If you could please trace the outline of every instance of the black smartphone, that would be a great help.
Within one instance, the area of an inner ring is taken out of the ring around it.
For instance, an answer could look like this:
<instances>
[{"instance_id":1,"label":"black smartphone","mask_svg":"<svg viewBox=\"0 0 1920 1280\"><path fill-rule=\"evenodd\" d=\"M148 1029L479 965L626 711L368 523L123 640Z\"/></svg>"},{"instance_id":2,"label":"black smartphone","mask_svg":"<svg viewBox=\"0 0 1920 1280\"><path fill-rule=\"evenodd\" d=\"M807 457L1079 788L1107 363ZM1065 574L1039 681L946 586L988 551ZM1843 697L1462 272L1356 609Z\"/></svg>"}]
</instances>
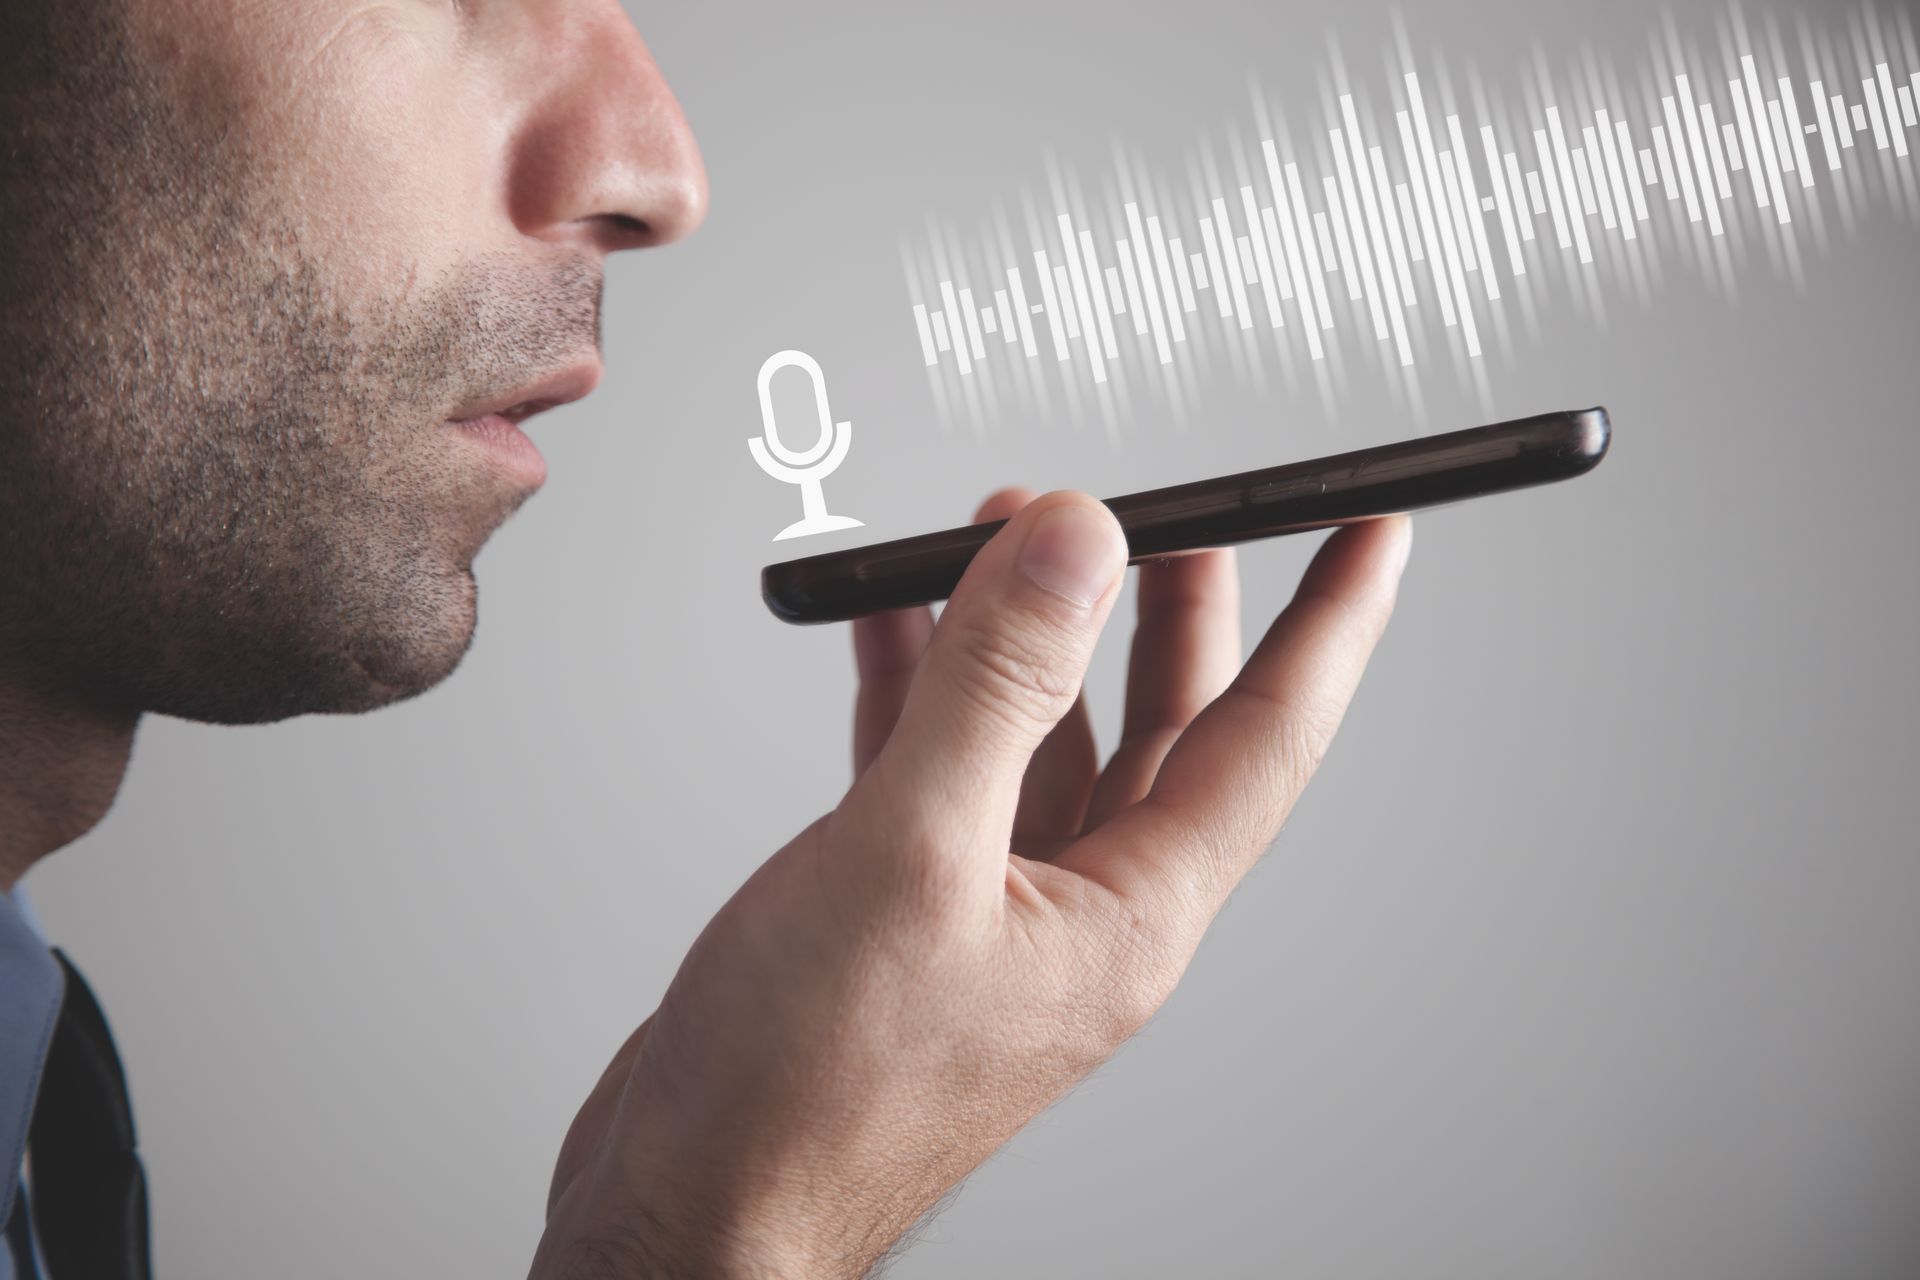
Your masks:
<instances>
[{"instance_id":1,"label":"black smartphone","mask_svg":"<svg viewBox=\"0 0 1920 1280\"><path fill-rule=\"evenodd\" d=\"M1595 467L1607 453L1611 431L1607 411L1598 407L1522 419L1107 499L1129 542L1130 563L1285 534L1320 529L1579 476ZM1001 520L768 565L761 573L762 597L775 616L792 623L825 623L948 598L973 556L1006 521Z\"/></svg>"}]
</instances>

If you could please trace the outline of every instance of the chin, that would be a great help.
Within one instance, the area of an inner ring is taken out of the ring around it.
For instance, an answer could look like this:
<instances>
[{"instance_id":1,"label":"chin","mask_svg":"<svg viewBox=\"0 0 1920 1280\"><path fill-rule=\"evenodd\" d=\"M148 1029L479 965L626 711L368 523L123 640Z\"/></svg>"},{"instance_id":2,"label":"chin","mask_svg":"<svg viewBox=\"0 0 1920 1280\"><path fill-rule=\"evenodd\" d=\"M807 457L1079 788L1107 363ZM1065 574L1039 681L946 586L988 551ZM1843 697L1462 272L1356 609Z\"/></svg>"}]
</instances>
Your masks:
<instances>
[{"instance_id":1,"label":"chin","mask_svg":"<svg viewBox=\"0 0 1920 1280\"><path fill-rule=\"evenodd\" d=\"M309 714L352 714L376 709L420 695L453 674L470 646L476 623L476 590L470 571L462 571L453 582L443 581L414 594L403 609L372 610L362 607L305 619L297 631L283 626L270 635L226 636L218 648L141 693L140 704L146 711L213 724L240 725L269 723Z\"/></svg>"},{"instance_id":2,"label":"chin","mask_svg":"<svg viewBox=\"0 0 1920 1280\"><path fill-rule=\"evenodd\" d=\"M463 588L453 599L429 598L432 609L424 609L390 627L361 635L342 651L346 661L340 673L344 678L337 687L338 695L325 704L304 707L306 713L354 713L372 710L421 695L451 677L471 646L477 619L475 584L470 571L464 571L459 580Z\"/></svg>"}]
</instances>

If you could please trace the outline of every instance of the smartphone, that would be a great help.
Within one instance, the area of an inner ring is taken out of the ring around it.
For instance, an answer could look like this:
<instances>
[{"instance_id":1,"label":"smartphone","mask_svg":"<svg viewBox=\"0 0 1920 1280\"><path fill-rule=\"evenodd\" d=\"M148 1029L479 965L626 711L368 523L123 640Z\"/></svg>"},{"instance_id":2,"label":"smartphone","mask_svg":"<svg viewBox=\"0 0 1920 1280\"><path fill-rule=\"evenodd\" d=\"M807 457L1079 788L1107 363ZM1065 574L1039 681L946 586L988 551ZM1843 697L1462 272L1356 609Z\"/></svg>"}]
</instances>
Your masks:
<instances>
[{"instance_id":1,"label":"smartphone","mask_svg":"<svg viewBox=\"0 0 1920 1280\"><path fill-rule=\"evenodd\" d=\"M1127 535L1131 564L1207 548L1340 525L1574 477L1595 468L1608 451L1611 431L1607 410L1564 411L1123 496L1105 501ZM1007 522L1000 520L768 565L761 573L762 596L774 615L790 623L826 623L948 598L975 553Z\"/></svg>"}]
</instances>

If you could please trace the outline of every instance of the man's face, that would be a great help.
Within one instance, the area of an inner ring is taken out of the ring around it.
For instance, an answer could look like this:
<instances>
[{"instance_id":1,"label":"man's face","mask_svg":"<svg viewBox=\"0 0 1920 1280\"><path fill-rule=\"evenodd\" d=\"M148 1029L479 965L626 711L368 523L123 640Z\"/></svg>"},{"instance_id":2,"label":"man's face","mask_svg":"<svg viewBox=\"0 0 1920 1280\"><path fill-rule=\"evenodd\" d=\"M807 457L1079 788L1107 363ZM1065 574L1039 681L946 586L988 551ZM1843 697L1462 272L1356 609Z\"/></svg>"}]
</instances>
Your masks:
<instances>
[{"instance_id":1,"label":"man's face","mask_svg":"<svg viewBox=\"0 0 1920 1280\"><path fill-rule=\"evenodd\" d=\"M530 411L587 394L597 379L601 262L607 252L684 236L705 211L705 176L679 108L615 0L24 0L0 13L0 414L0 663L115 708L238 722L370 707L424 690L453 670L476 619L472 559L490 532L539 486L544 464L513 423Z\"/></svg>"}]
</instances>

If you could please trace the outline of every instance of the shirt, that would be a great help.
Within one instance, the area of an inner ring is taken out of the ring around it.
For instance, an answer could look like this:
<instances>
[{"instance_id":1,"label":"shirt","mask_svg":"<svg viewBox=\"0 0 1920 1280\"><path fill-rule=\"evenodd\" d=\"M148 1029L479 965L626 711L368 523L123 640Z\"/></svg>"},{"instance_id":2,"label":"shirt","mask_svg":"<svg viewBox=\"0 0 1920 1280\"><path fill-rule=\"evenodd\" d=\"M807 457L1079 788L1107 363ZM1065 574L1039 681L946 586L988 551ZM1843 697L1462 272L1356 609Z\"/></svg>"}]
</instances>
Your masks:
<instances>
[{"instance_id":1,"label":"shirt","mask_svg":"<svg viewBox=\"0 0 1920 1280\"><path fill-rule=\"evenodd\" d=\"M51 1042L64 993L63 975L22 891L17 887L10 893L0 893L0 1226L12 1212L21 1178L25 1149L45 1059ZM12 1252L0 1242L0 1280L17 1280Z\"/></svg>"}]
</instances>

